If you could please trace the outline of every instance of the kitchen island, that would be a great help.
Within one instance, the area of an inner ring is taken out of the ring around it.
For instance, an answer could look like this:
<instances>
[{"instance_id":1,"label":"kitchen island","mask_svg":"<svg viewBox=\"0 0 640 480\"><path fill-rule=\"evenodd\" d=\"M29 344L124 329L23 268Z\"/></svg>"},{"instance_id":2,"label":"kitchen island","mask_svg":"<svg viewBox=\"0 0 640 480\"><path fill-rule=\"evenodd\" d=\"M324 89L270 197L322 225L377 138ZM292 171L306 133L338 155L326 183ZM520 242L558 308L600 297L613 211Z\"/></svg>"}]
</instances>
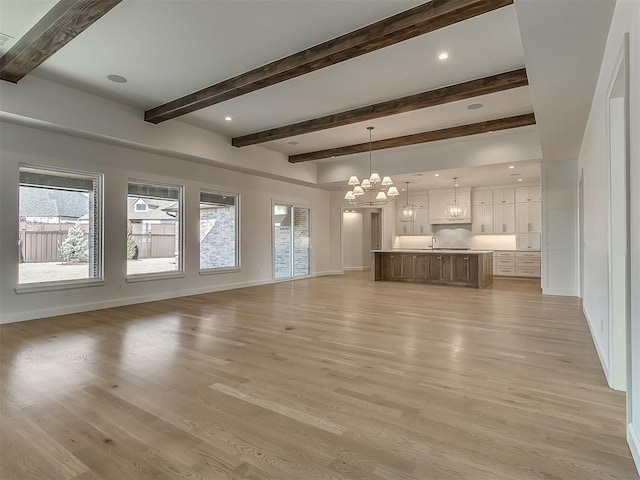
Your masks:
<instances>
[{"instance_id":1,"label":"kitchen island","mask_svg":"<svg viewBox=\"0 0 640 480\"><path fill-rule=\"evenodd\" d=\"M475 250L446 250L372 250L372 273L374 281L404 281L484 288L492 284L493 280L493 251Z\"/></svg>"}]
</instances>

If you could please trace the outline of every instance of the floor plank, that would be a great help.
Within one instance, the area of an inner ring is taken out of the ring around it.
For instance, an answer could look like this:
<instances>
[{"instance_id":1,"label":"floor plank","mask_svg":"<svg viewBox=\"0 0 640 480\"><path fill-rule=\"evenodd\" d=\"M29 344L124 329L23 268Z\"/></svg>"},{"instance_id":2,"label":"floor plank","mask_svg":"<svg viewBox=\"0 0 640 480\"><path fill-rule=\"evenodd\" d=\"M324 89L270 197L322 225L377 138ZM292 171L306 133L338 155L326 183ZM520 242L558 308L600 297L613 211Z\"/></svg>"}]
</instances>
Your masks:
<instances>
[{"instance_id":1,"label":"floor plank","mask_svg":"<svg viewBox=\"0 0 640 480\"><path fill-rule=\"evenodd\" d=\"M0 477L109 480L154 478L225 479L509 480L550 479L574 480L638 479L624 436L624 394L608 389L578 299L541 296L538 281L499 279L485 290L418 284L370 281L367 271L202 295L0 326Z\"/></svg>"}]
</instances>

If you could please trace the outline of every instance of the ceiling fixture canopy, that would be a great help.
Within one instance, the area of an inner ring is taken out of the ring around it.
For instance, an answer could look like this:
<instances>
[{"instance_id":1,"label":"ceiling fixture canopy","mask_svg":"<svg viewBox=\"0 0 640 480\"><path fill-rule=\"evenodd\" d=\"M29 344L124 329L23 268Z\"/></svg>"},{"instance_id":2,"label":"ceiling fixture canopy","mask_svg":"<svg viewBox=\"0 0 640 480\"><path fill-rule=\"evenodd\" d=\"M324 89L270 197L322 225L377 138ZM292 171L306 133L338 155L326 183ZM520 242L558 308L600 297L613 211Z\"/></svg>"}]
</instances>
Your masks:
<instances>
[{"instance_id":1,"label":"ceiling fixture canopy","mask_svg":"<svg viewBox=\"0 0 640 480\"><path fill-rule=\"evenodd\" d=\"M462 203L458 201L457 190L459 185L457 181L458 177L454 177L454 198L453 202L447 204L447 208L445 210L445 217L449 220L454 220L458 219L465 218L466 214L466 209Z\"/></svg>"},{"instance_id":2,"label":"ceiling fixture canopy","mask_svg":"<svg viewBox=\"0 0 640 480\"><path fill-rule=\"evenodd\" d=\"M385 176L381 177L378 173L372 171L372 130L375 128L371 126L366 128L369 130L369 178L364 178L361 183L357 176L351 175L348 181L348 185L353 188L347 192L344 198L349 201L349 205L362 206L381 206L393 200L399 193L392 180L389 176Z\"/></svg>"}]
</instances>

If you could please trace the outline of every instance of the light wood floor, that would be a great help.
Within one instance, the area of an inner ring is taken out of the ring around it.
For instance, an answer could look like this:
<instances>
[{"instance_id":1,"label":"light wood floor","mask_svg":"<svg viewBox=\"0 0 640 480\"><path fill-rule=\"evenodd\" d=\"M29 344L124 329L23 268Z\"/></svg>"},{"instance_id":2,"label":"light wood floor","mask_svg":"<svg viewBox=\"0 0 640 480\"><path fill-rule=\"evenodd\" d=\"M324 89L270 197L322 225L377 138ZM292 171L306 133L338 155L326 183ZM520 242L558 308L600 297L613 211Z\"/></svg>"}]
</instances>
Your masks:
<instances>
[{"instance_id":1,"label":"light wood floor","mask_svg":"<svg viewBox=\"0 0 640 480\"><path fill-rule=\"evenodd\" d=\"M2 479L256 479L301 480L314 479L415 480L637 479L624 436L624 394L608 389L577 299L543 297L533 281L499 280L487 290L369 281L369 273L354 273L339 277L324 277L1 326L1 473Z\"/></svg>"}]
</instances>

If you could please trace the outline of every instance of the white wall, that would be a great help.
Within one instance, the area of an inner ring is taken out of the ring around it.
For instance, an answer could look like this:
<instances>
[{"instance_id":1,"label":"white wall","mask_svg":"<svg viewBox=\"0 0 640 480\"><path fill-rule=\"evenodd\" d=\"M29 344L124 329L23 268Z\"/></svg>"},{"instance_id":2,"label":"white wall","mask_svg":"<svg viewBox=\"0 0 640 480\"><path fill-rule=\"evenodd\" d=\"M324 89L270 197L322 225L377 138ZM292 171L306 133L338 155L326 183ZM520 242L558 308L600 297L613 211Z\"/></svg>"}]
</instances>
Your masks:
<instances>
[{"instance_id":1,"label":"white wall","mask_svg":"<svg viewBox=\"0 0 640 480\"><path fill-rule=\"evenodd\" d=\"M290 164L285 155L257 146L238 148L232 146L229 138L176 120L172 120L156 125L143 121L144 111L29 75L18 83L0 82L0 119L85 138L94 139L145 151L173 156L231 169L309 185L316 185L316 165L310 162Z\"/></svg>"},{"instance_id":2,"label":"white wall","mask_svg":"<svg viewBox=\"0 0 640 480\"><path fill-rule=\"evenodd\" d=\"M357 211L353 212L343 212L343 247L344 251L343 262L343 268L345 271L358 270L363 270L363 211Z\"/></svg>"},{"instance_id":3,"label":"white wall","mask_svg":"<svg viewBox=\"0 0 640 480\"><path fill-rule=\"evenodd\" d=\"M331 271L330 250L340 248L330 242L335 236L330 227L329 192L175 158L7 123L0 121L0 217L2 221L0 231L0 322L8 322L171 297L272 282L271 213L272 200L308 205L312 210L312 274L322 274ZM15 293L18 269L15 241L18 235L18 167L21 162L104 173L104 257L106 285L102 286L38 293ZM125 250L127 180L131 177L185 185L185 278L126 283ZM199 189L203 187L241 193L241 252L242 268L241 272L199 276ZM118 283L124 283L124 290L118 291Z\"/></svg>"},{"instance_id":4,"label":"white wall","mask_svg":"<svg viewBox=\"0 0 640 480\"><path fill-rule=\"evenodd\" d=\"M577 160L566 160L561 162L546 162L541 165L542 223L541 252L542 289L544 294L570 296L579 296L578 247L578 189Z\"/></svg>"},{"instance_id":5,"label":"white wall","mask_svg":"<svg viewBox=\"0 0 640 480\"><path fill-rule=\"evenodd\" d=\"M610 365L607 361L610 355L610 334L612 326L608 317L607 256L608 205L606 160L608 155L607 132L607 115L608 91L625 33L629 32L630 62L629 82L630 94L630 155L631 165L630 178L631 186L630 213L631 255L629 265L631 272L631 321L629 342L631 347L628 393L628 441L636 463L640 464L640 252L640 135L640 15L640 2L633 0L619 0L616 5L587 126L579 158L579 164L584 176L585 262L584 274L585 288L584 306L595 342L599 347L604 370L611 378Z\"/></svg>"}]
</instances>

